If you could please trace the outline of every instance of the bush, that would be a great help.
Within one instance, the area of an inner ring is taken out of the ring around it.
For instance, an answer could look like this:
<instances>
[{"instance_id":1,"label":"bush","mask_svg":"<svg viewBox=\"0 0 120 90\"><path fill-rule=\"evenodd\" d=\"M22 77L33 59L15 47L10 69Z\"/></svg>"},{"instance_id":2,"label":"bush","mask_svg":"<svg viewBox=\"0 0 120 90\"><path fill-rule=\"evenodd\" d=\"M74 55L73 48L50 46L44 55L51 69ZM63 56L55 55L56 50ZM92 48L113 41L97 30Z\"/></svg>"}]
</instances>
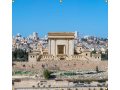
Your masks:
<instances>
[{"instance_id":1,"label":"bush","mask_svg":"<svg viewBox=\"0 0 120 90\"><path fill-rule=\"evenodd\" d=\"M96 54L96 50L94 50L93 49L92 54Z\"/></svg>"},{"instance_id":2,"label":"bush","mask_svg":"<svg viewBox=\"0 0 120 90\"><path fill-rule=\"evenodd\" d=\"M96 66L96 71L98 74L99 71L98 66Z\"/></svg>"},{"instance_id":3,"label":"bush","mask_svg":"<svg viewBox=\"0 0 120 90\"><path fill-rule=\"evenodd\" d=\"M45 79L49 79L51 76L51 74L50 76L51 72L47 70L44 70L43 74Z\"/></svg>"},{"instance_id":4,"label":"bush","mask_svg":"<svg viewBox=\"0 0 120 90\"><path fill-rule=\"evenodd\" d=\"M108 60L108 54L101 54L101 59L104 60Z\"/></svg>"},{"instance_id":5,"label":"bush","mask_svg":"<svg viewBox=\"0 0 120 90\"><path fill-rule=\"evenodd\" d=\"M15 51L12 51L12 60L15 61L27 61L28 59L28 52L24 51L26 50L19 49L15 49Z\"/></svg>"}]
</instances>

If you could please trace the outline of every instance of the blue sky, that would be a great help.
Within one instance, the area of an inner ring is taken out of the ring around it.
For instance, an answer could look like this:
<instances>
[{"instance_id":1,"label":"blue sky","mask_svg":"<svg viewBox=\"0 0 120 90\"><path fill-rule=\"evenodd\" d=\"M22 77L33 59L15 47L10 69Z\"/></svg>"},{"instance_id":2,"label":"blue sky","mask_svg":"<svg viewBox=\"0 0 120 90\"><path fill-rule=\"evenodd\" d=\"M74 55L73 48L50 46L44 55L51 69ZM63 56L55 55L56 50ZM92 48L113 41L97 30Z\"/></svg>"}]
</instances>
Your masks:
<instances>
[{"instance_id":1,"label":"blue sky","mask_svg":"<svg viewBox=\"0 0 120 90\"><path fill-rule=\"evenodd\" d=\"M64 2L60 3L59 0L14 0L13 6L12 9L12 31L13 35L17 35L15 34L19 33L26 37L27 36L33 32L38 32L41 37L49 32L72 32L77 31L82 35L92 35L100 37L107 37L108 35L108 6L105 0L61 0Z\"/></svg>"}]
</instances>

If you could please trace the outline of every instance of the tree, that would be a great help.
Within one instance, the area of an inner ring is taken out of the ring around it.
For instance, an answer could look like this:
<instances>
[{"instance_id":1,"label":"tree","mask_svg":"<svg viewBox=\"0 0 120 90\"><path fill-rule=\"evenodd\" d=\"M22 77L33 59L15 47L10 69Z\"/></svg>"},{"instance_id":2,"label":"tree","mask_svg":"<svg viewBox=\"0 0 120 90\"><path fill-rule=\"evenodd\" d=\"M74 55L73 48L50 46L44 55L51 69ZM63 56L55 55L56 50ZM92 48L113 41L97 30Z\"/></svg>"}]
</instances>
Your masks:
<instances>
[{"instance_id":1,"label":"tree","mask_svg":"<svg viewBox=\"0 0 120 90\"><path fill-rule=\"evenodd\" d=\"M48 79L52 76L50 74L52 73L46 69L47 70L44 70L43 74L45 79Z\"/></svg>"},{"instance_id":2,"label":"tree","mask_svg":"<svg viewBox=\"0 0 120 90\"><path fill-rule=\"evenodd\" d=\"M17 49L14 50L16 51L12 51L12 58L17 59Z\"/></svg>"},{"instance_id":3,"label":"tree","mask_svg":"<svg viewBox=\"0 0 120 90\"><path fill-rule=\"evenodd\" d=\"M14 49L16 50L12 52L12 60L15 61L25 61L26 60L27 62L28 58L28 52L25 51L21 49Z\"/></svg>"},{"instance_id":4,"label":"tree","mask_svg":"<svg viewBox=\"0 0 120 90\"><path fill-rule=\"evenodd\" d=\"M100 52L101 56L101 59L104 60L108 60L108 48L105 52L105 53Z\"/></svg>"},{"instance_id":5,"label":"tree","mask_svg":"<svg viewBox=\"0 0 120 90\"><path fill-rule=\"evenodd\" d=\"M101 54L102 61L103 60L108 60L108 53L104 54Z\"/></svg>"},{"instance_id":6,"label":"tree","mask_svg":"<svg viewBox=\"0 0 120 90\"><path fill-rule=\"evenodd\" d=\"M99 71L98 66L96 66L96 71L98 74Z\"/></svg>"},{"instance_id":7,"label":"tree","mask_svg":"<svg viewBox=\"0 0 120 90\"><path fill-rule=\"evenodd\" d=\"M96 50L94 50L93 49L92 54L96 54Z\"/></svg>"}]
</instances>

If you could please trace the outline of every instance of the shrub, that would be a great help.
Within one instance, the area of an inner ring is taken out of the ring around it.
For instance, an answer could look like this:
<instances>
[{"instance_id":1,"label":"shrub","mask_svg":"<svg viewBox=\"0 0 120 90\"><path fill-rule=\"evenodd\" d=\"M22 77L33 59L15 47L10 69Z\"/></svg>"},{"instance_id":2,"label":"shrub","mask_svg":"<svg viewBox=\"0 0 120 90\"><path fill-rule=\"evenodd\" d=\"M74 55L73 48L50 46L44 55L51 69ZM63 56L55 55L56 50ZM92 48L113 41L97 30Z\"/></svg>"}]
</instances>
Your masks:
<instances>
[{"instance_id":1,"label":"shrub","mask_svg":"<svg viewBox=\"0 0 120 90\"><path fill-rule=\"evenodd\" d=\"M43 74L45 79L48 79L52 76L50 74L52 73L46 69L47 70L44 70Z\"/></svg>"},{"instance_id":2,"label":"shrub","mask_svg":"<svg viewBox=\"0 0 120 90\"><path fill-rule=\"evenodd\" d=\"M98 66L96 66L96 71L98 74L99 71Z\"/></svg>"},{"instance_id":3,"label":"shrub","mask_svg":"<svg viewBox=\"0 0 120 90\"><path fill-rule=\"evenodd\" d=\"M26 52L26 50L19 49L15 49L15 51L12 51L12 60L15 61L28 61L28 52Z\"/></svg>"}]
</instances>

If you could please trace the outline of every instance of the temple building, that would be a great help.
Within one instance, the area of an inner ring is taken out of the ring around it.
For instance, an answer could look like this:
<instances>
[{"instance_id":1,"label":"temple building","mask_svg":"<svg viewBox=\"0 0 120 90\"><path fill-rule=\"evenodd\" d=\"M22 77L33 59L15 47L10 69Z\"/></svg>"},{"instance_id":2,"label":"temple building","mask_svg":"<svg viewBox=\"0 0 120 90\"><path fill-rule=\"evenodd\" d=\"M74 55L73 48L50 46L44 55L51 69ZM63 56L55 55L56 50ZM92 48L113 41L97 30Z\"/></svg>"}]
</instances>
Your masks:
<instances>
[{"instance_id":1,"label":"temple building","mask_svg":"<svg viewBox=\"0 0 120 90\"><path fill-rule=\"evenodd\" d=\"M48 46L45 48L43 48L41 44L38 44L36 50L34 50L30 52L29 51L28 60L30 62L35 62L45 60L101 60L101 54L92 54L91 51L80 43L77 43L75 47L75 33L73 32L49 32L48 35Z\"/></svg>"},{"instance_id":2,"label":"temple building","mask_svg":"<svg viewBox=\"0 0 120 90\"><path fill-rule=\"evenodd\" d=\"M70 32L60 32L58 33L54 32L52 33L48 33L48 46L49 44L48 48L49 50L48 54L52 55L57 59L61 59L59 60L63 59L66 59L66 57L71 57L69 56L74 55L74 33Z\"/></svg>"}]
</instances>

